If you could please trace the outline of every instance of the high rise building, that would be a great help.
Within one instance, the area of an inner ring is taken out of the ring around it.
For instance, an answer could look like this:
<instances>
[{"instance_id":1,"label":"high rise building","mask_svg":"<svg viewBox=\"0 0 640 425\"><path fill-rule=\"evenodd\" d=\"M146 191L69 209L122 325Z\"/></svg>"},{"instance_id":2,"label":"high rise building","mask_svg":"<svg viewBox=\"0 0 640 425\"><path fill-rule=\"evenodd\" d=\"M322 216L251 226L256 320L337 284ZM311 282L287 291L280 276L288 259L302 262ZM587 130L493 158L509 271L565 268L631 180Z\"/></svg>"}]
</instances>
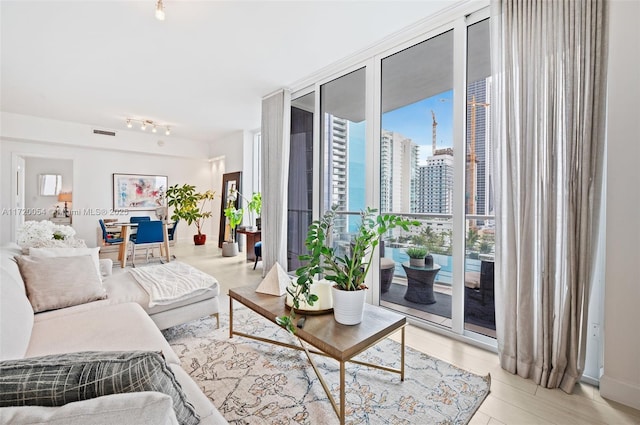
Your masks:
<instances>
[{"instance_id":1,"label":"high rise building","mask_svg":"<svg viewBox=\"0 0 640 425\"><path fill-rule=\"evenodd\" d=\"M476 163L475 168L475 179L470 180L468 175L466 181L466 196L475 196L475 211L465 211L469 214L487 215L493 213L493 160L491 144L487 98L489 99L490 79L484 79L469 83L467 87L467 101L469 105L467 112L467 146L469 150L473 130ZM472 111L475 111L475 119L472 125ZM470 187L473 181L475 187ZM466 169L469 173L469 165ZM469 157L470 152L466 152Z\"/></svg>"},{"instance_id":2,"label":"high rise building","mask_svg":"<svg viewBox=\"0 0 640 425\"><path fill-rule=\"evenodd\" d=\"M429 213L452 214L453 210L453 151L451 148L436 150L436 155L429 157L426 164L419 167L418 170L415 212L420 213Z\"/></svg>"},{"instance_id":3,"label":"high rise building","mask_svg":"<svg viewBox=\"0 0 640 425\"><path fill-rule=\"evenodd\" d=\"M410 139L396 132L383 130L381 138L381 203L380 207L382 212L393 212L414 211L416 199L416 182L419 154L419 147Z\"/></svg>"},{"instance_id":4,"label":"high rise building","mask_svg":"<svg viewBox=\"0 0 640 425\"><path fill-rule=\"evenodd\" d=\"M327 114L326 115L324 132L325 136L324 164L325 182L331 182L324 194L324 204L327 209L337 204L340 211L347 211L349 199L348 198L348 155L347 144L349 139L348 124L348 120ZM345 233L347 224L343 217L334 222L336 230Z\"/></svg>"}]
</instances>

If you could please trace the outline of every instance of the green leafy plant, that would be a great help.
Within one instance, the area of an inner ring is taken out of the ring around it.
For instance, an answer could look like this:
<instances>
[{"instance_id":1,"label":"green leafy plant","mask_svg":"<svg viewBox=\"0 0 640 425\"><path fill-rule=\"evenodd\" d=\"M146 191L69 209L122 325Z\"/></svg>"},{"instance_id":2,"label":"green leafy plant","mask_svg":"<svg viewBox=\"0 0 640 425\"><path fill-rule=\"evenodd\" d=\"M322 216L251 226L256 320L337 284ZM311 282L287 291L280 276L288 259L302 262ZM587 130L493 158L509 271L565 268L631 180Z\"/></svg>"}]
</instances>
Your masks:
<instances>
[{"instance_id":1,"label":"green leafy plant","mask_svg":"<svg viewBox=\"0 0 640 425\"><path fill-rule=\"evenodd\" d=\"M171 186L167 189L166 196L168 202L168 206L174 208L171 219L175 221L180 220L184 220L188 225L195 224L197 229L198 235L202 235L202 228L206 219L212 217L212 211L206 207L210 207L215 196L215 192L208 190L205 192L197 192L195 186L187 184L183 184L182 186L178 185Z\"/></svg>"},{"instance_id":2,"label":"green leafy plant","mask_svg":"<svg viewBox=\"0 0 640 425\"><path fill-rule=\"evenodd\" d=\"M361 221L354 238L351 242L351 251L343 256L337 256L335 250L330 244L330 240L338 206L334 206L321 218L311 223L308 229L305 245L309 253L298 257L305 264L296 270L297 278L287 290L292 297L293 306L288 316L281 316L276 319L277 323L294 333L295 329L293 322L295 311L300 305L300 300L305 300L310 307L318 300L316 295L309 293L315 275L324 274L324 278L333 282L335 287L342 290L351 291L366 289L364 282L370 267L374 249L379 243L380 237L393 228L400 227L408 232L410 226L419 226L420 222L410 220L391 214L378 215L376 209L368 208L360 213Z\"/></svg>"},{"instance_id":3,"label":"green leafy plant","mask_svg":"<svg viewBox=\"0 0 640 425\"><path fill-rule=\"evenodd\" d=\"M406 252L409 257L415 259L424 259L426 256L428 252L427 248L423 246L414 246L406 249Z\"/></svg>"},{"instance_id":4,"label":"green leafy plant","mask_svg":"<svg viewBox=\"0 0 640 425\"><path fill-rule=\"evenodd\" d=\"M231 202L228 207L224 211L224 215L228 218L231 231L230 235L232 239L226 242L236 242L236 232L235 230L238 225L242 223L244 212L242 208L238 209L235 208Z\"/></svg>"},{"instance_id":5,"label":"green leafy plant","mask_svg":"<svg viewBox=\"0 0 640 425\"><path fill-rule=\"evenodd\" d=\"M248 202L248 207L249 211L253 211L259 218L261 214L262 202L261 193L259 192L254 192L251 198Z\"/></svg>"}]
</instances>

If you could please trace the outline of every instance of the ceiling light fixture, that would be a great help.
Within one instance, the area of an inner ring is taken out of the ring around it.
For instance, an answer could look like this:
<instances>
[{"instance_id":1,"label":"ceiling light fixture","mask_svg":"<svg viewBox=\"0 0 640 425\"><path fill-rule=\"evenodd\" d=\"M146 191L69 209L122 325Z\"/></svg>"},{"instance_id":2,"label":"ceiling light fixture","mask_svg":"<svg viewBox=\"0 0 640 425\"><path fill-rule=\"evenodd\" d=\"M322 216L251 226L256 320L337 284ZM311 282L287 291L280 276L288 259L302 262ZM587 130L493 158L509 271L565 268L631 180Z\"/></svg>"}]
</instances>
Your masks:
<instances>
[{"instance_id":1,"label":"ceiling light fixture","mask_svg":"<svg viewBox=\"0 0 640 425\"><path fill-rule=\"evenodd\" d=\"M153 133L157 133L158 129L164 129L166 135L170 135L171 129L169 125L163 124L158 123L151 120L146 119L142 119L126 118L126 126L131 129L134 123L139 123L142 131L146 130L147 126L151 127Z\"/></svg>"},{"instance_id":2,"label":"ceiling light fixture","mask_svg":"<svg viewBox=\"0 0 640 425\"><path fill-rule=\"evenodd\" d=\"M158 0L157 2L155 15L158 20L163 21L165 20L165 15L164 8L162 0Z\"/></svg>"}]
</instances>

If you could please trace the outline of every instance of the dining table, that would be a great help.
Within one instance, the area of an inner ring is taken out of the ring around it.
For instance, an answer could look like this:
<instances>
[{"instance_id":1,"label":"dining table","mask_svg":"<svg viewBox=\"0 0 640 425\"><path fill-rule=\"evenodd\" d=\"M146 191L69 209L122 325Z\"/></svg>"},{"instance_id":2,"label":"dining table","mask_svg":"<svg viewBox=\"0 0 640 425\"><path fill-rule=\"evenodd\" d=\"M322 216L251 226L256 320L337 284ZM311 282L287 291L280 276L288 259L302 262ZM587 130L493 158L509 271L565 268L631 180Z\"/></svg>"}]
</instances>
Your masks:
<instances>
[{"instance_id":1,"label":"dining table","mask_svg":"<svg viewBox=\"0 0 640 425\"><path fill-rule=\"evenodd\" d=\"M131 233L131 229L137 228L139 223L123 222L114 222L109 224L109 227L120 227L121 238L124 240L120 245L118 257L122 268L126 268L126 255L129 243L129 236ZM167 262L171 261L168 233L168 227L171 223L163 220L163 242L161 246L161 255L165 256Z\"/></svg>"}]
</instances>

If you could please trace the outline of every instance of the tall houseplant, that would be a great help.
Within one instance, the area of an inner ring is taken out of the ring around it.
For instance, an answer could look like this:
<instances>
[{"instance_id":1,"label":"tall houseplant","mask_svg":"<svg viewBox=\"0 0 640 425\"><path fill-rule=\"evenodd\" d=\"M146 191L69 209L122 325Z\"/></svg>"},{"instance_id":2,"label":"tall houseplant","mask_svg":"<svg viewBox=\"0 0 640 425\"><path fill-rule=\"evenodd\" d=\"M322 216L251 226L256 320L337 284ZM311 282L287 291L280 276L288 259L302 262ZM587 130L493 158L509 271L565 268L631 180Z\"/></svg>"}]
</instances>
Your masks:
<instances>
[{"instance_id":1,"label":"tall houseplant","mask_svg":"<svg viewBox=\"0 0 640 425\"><path fill-rule=\"evenodd\" d=\"M242 221L244 212L242 208L238 209L234 207L235 198L233 199L229 199L227 206L224 211L224 216L228 219L230 231L229 234L229 238L223 242L222 255L226 257L231 257L237 255L239 251L236 236L236 228Z\"/></svg>"},{"instance_id":2,"label":"tall houseplant","mask_svg":"<svg viewBox=\"0 0 640 425\"><path fill-rule=\"evenodd\" d=\"M362 320L362 310L358 313L351 317L347 317L346 323L339 316L336 308L340 309L340 302L336 303L336 295L340 296L346 293L358 293L362 309L364 302L365 279L370 268L374 249L379 243L380 237L393 228L400 227L408 231L410 226L419 226L420 222L410 220L391 214L378 215L377 210L369 208L361 212L361 222L351 243L351 252L339 257L331 245L331 237L334 221L336 216L337 206L335 206L319 220L312 222L308 229L305 245L309 253L298 258L306 264L296 270L297 278L287 290L294 300L290 315L277 318L277 322L291 331L295 331L292 320L295 316L295 309L300 307L300 299L312 306L318 299L316 295L310 293L310 288L316 275L323 273L325 279L335 283L332 289L334 297L334 314L338 322L348 324L355 324Z\"/></svg>"},{"instance_id":3,"label":"tall houseplant","mask_svg":"<svg viewBox=\"0 0 640 425\"><path fill-rule=\"evenodd\" d=\"M197 234L193 236L195 245L203 245L206 241L206 235L201 232L206 219L211 217L212 213L211 210L206 208L207 205L211 206L212 201L215 196L215 192L208 190L205 192L197 192L195 186L187 184L181 186L177 185L170 186L167 190L166 195L168 202L168 206L174 208L171 218L173 221L184 220L188 225L195 224L197 229Z\"/></svg>"}]
</instances>

